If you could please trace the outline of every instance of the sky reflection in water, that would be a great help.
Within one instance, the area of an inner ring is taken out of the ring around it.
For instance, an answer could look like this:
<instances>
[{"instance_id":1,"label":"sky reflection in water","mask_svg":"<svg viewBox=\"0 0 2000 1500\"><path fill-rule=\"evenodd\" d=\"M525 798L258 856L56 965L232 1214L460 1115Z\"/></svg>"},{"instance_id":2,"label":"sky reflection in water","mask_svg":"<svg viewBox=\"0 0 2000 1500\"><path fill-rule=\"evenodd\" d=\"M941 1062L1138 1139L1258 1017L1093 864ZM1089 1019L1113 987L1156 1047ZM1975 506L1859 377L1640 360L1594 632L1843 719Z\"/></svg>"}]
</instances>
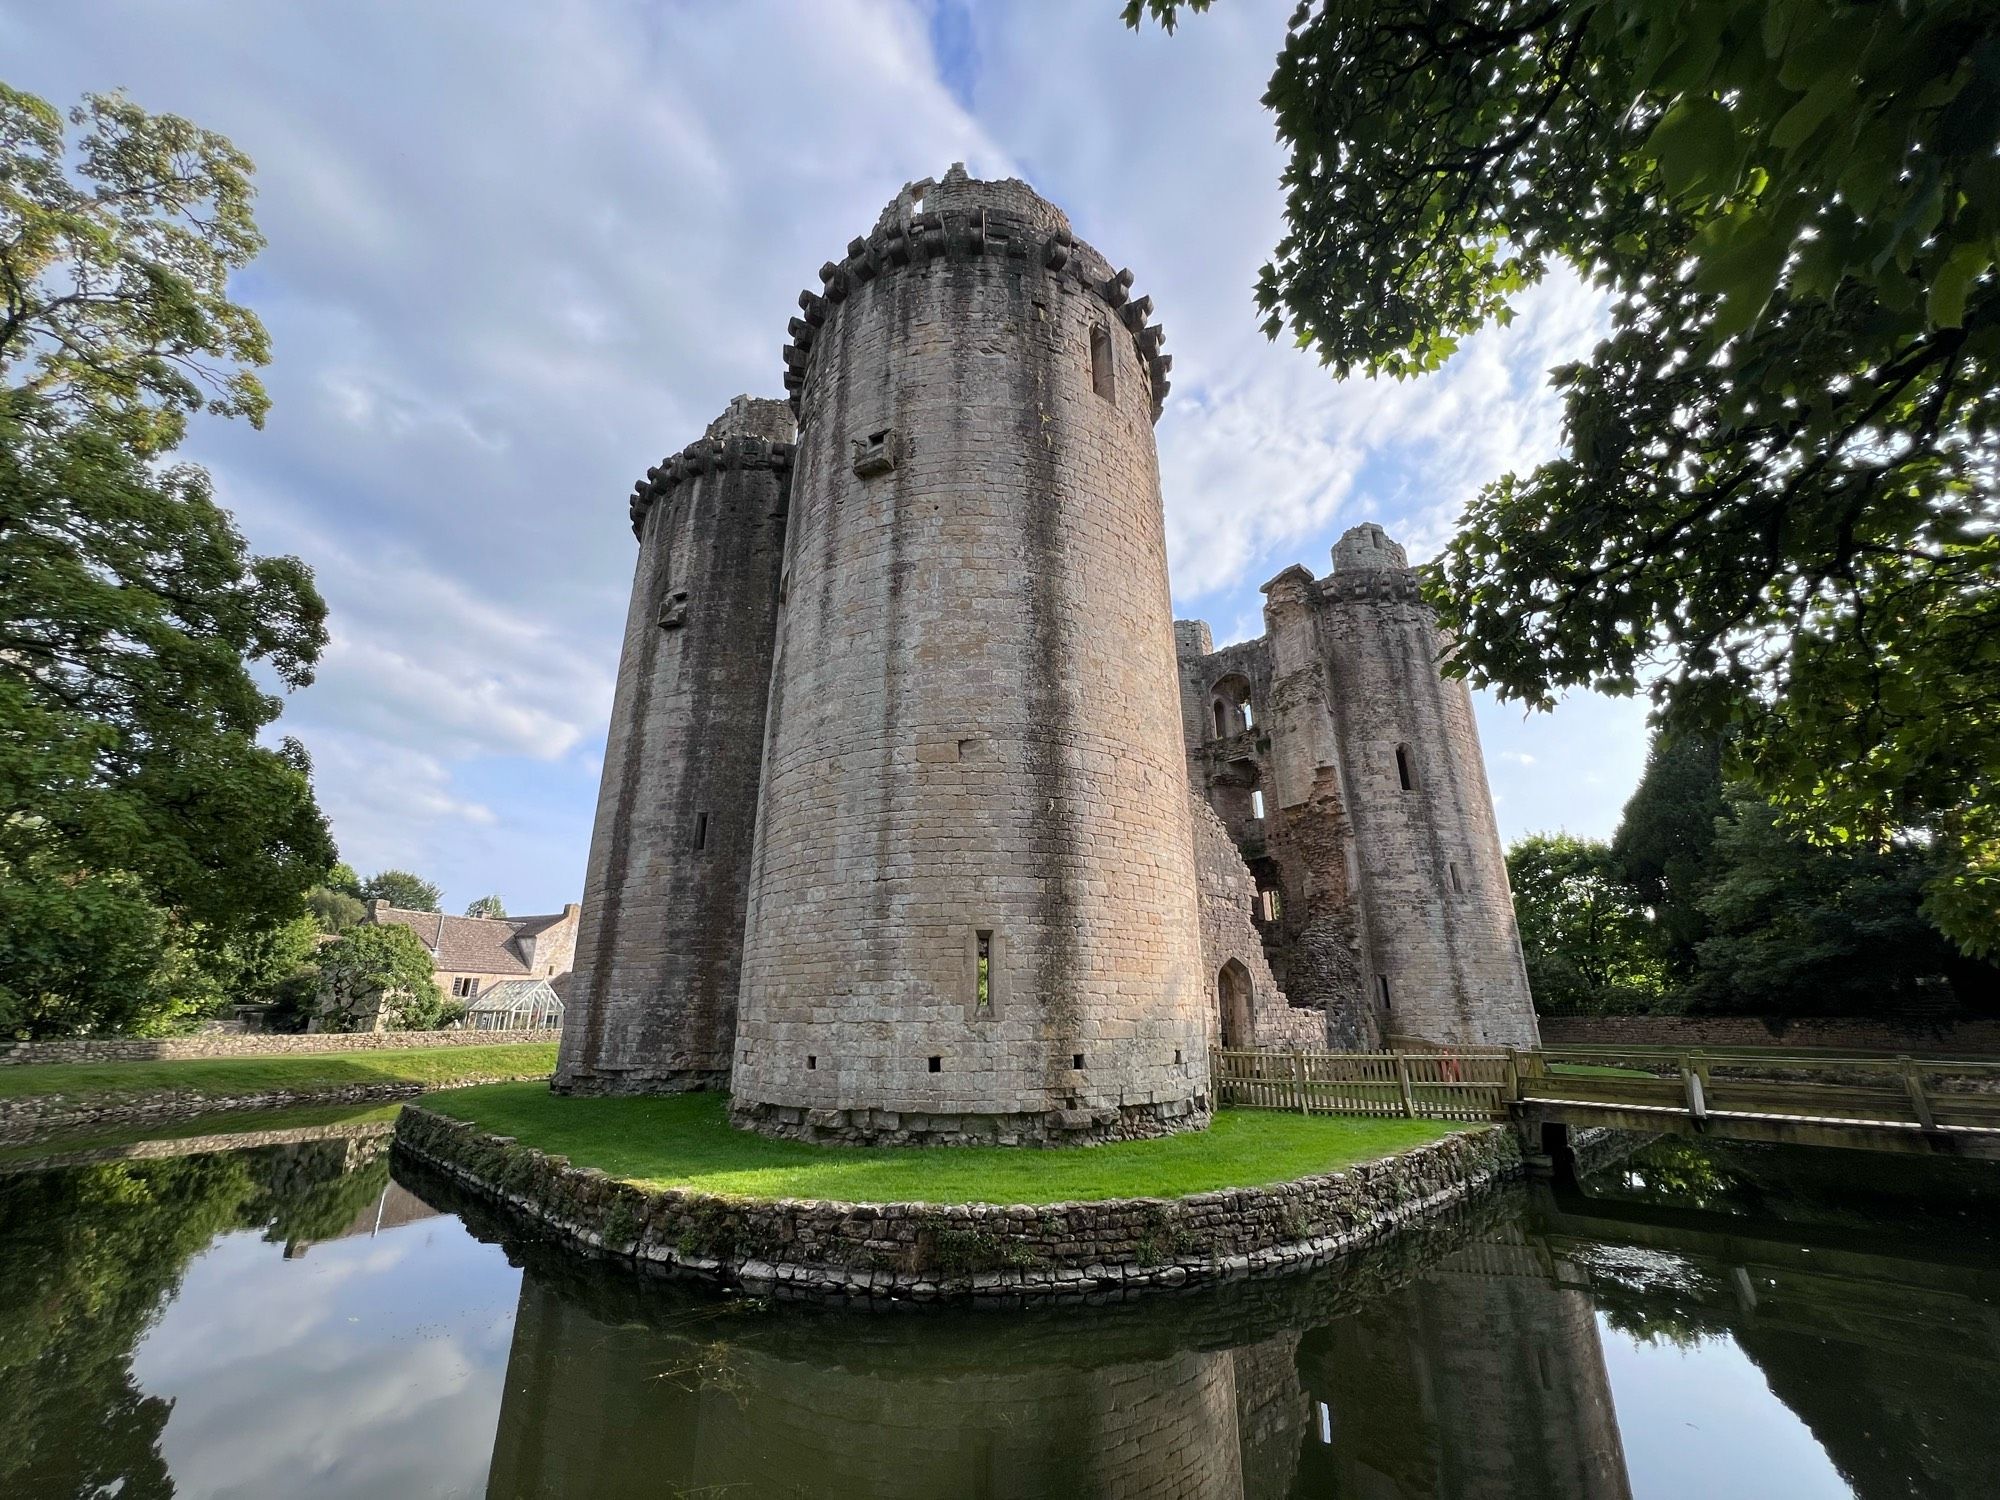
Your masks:
<instances>
[{"instance_id":1,"label":"sky reflection in water","mask_svg":"<svg viewBox=\"0 0 2000 1500\"><path fill-rule=\"evenodd\" d=\"M1252 1283L1185 1298L1008 1315L945 1310L873 1314L734 1301L582 1265L531 1241L498 1242L505 1224L431 1177L389 1172L380 1142L330 1141L174 1161L106 1163L0 1178L0 1402L0 1494L162 1496L1073 1495L1581 1499L1974 1495L2000 1458L1989 1406L2000 1349L1992 1177L1759 1150L1661 1144L1590 1184L1592 1197L1513 1194L1334 1274Z\"/></svg>"}]
</instances>

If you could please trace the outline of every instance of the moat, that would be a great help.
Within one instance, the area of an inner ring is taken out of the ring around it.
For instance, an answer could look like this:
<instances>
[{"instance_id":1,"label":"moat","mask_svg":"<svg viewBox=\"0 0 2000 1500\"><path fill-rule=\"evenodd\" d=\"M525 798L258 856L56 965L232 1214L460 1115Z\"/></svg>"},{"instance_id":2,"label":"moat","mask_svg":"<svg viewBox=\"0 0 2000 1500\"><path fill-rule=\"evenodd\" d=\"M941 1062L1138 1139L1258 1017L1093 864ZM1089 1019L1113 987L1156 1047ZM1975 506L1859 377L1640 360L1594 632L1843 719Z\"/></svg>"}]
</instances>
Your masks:
<instances>
[{"instance_id":1,"label":"moat","mask_svg":"<svg viewBox=\"0 0 2000 1500\"><path fill-rule=\"evenodd\" d=\"M855 1311L735 1298L591 1264L524 1236L441 1179L389 1155L386 1136L367 1124L344 1137L220 1152L0 1172L0 1496L803 1496L1494 1497L1971 1496L1990 1493L2000 1449L1990 1403L2000 1369L2000 1172L1988 1165L1661 1140L1558 1190L1538 1185L1497 1193L1331 1270L1117 1303L1003 1313L932 1308Z\"/></svg>"}]
</instances>

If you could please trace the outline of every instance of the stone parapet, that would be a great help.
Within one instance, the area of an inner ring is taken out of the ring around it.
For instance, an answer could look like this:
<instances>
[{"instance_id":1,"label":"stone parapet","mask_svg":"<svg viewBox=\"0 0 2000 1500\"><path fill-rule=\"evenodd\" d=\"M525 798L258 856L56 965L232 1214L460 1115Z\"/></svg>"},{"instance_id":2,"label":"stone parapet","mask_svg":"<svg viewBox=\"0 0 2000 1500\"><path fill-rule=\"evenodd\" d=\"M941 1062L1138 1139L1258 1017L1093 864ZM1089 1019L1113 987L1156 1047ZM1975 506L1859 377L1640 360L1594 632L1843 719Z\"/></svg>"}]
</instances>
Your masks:
<instances>
[{"instance_id":1,"label":"stone parapet","mask_svg":"<svg viewBox=\"0 0 2000 1500\"><path fill-rule=\"evenodd\" d=\"M418 1106L407 1106L397 1122L397 1147L585 1251L655 1272L688 1275L780 1297L879 1300L1020 1302L1203 1284L1322 1264L1379 1241L1522 1171L1518 1142L1505 1127L1466 1131L1385 1160L1263 1187L1226 1189L1175 1199L1124 1199L1028 1206L846 1203L814 1200L741 1200L676 1189L650 1191Z\"/></svg>"},{"instance_id":2,"label":"stone parapet","mask_svg":"<svg viewBox=\"0 0 2000 1500\"><path fill-rule=\"evenodd\" d=\"M486 1046L557 1042L555 1029L469 1030L365 1033L239 1034L161 1038L88 1038L18 1043L0 1050L0 1066L75 1063L134 1062L283 1056L464 1046Z\"/></svg>"}]
</instances>

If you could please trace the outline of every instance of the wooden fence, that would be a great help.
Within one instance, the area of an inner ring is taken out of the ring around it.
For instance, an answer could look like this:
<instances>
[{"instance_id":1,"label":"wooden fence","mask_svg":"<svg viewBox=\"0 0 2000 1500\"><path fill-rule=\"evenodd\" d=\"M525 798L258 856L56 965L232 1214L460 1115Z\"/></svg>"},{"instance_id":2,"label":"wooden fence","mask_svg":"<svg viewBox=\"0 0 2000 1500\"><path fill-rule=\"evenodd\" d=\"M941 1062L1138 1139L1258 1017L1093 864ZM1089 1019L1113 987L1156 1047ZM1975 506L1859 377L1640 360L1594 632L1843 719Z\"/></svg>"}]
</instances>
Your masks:
<instances>
[{"instance_id":1,"label":"wooden fence","mask_svg":"<svg viewBox=\"0 0 2000 1500\"><path fill-rule=\"evenodd\" d=\"M1367 1115L1473 1121L1503 1120L1516 1089L1513 1058L1502 1052L1276 1052L1221 1050L1211 1053L1211 1079L1219 1105L1274 1109L1310 1114Z\"/></svg>"}]
</instances>

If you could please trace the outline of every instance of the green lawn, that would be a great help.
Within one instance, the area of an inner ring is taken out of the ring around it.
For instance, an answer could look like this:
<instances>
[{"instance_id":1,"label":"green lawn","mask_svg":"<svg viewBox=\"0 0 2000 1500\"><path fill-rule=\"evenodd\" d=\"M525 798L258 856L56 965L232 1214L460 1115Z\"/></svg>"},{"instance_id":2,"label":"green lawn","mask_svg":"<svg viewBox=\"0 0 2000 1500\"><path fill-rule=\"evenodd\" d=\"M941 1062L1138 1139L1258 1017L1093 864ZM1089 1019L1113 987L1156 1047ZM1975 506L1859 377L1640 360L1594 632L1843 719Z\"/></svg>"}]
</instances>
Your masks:
<instances>
[{"instance_id":1,"label":"green lawn","mask_svg":"<svg viewBox=\"0 0 2000 1500\"><path fill-rule=\"evenodd\" d=\"M995 1147L837 1147L777 1141L729 1127L726 1097L714 1094L635 1098L562 1098L534 1084L500 1084L464 1089L423 1102L428 1107L584 1166L651 1187L687 1187L730 1196L832 1199L853 1202L921 1201L1032 1204L1118 1197L1177 1197L1221 1187L1260 1185L1376 1159L1444 1137L1466 1126L1425 1120L1311 1117L1271 1111L1228 1110L1219 1114L1211 1130L1152 1140L1050 1150Z\"/></svg>"},{"instance_id":2,"label":"green lawn","mask_svg":"<svg viewBox=\"0 0 2000 1500\"><path fill-rule=\"evenodd\" d=\"M60 1094L71 1100L175 1089L222 1095L252 1094L275 1089L308 1089L400 1081L441 1088L465 1079L546 1074L553 1071L557 1044L549 1043L438 1047L291 1056L81 1064L67 1063L0 1067L0 1097Z\"/></svg>"}]
</instances>

